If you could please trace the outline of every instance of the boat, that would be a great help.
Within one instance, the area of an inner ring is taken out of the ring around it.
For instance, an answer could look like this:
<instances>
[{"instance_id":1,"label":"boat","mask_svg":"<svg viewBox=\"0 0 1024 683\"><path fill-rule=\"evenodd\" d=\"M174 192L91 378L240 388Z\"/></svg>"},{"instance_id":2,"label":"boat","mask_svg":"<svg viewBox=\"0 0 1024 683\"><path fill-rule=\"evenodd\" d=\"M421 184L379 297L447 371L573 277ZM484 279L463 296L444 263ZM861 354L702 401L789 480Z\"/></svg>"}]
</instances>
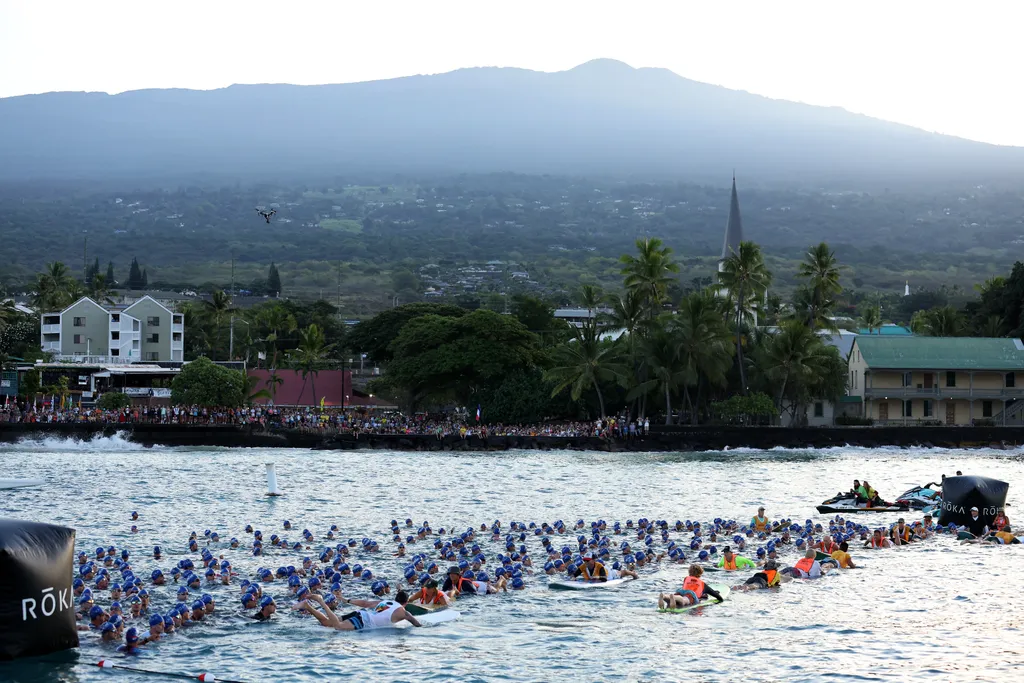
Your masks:
<instances>
[{"instance_id":1,"label":"boat","mask_svg":"<svg viewBox=\"0 0 1024 683\"><path fill-rule=\"evenodd\" d=\"M932 488L924 487L915 487L900 495L896 500L896 504L905 505L910 509L915 510L923 510L937 506L941 499L941 493Z\"/></svg>"},{"instance_id":2,"label":"boat","mask_svg":"<svg viewBox=\"0 0 1024 683\"><path fill-rule=\"evenodd\" d=\"M35 486L39 486L45 483L43 479L0 479L0 489L10 489Z\"/></svg>"},{"instance_id":3,"label":"boat","mask_svg":"<svg viewBox=\"0 0 1024 683\"><path fill-rule=\"evenodd\" d=\"M855 493L839 493L834 497L826 500L815 508L819 513L840 514L870 512L901 512L909 510L909 506L898 502L894 504L888 503L882 506L865 507L857 503Z\"/></svg>"}]
</instances>

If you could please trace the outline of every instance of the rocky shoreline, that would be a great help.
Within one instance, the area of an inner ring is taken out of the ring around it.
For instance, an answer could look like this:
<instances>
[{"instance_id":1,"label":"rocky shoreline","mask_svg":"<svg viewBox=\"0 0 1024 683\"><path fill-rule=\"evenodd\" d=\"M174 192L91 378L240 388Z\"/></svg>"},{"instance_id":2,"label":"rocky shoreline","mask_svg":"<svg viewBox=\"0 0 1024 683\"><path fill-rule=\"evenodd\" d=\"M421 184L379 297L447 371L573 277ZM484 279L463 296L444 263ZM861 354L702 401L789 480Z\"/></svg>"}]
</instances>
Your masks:
<instances>
[{"instance_id":1,"label":"rocky shoreline","mask_svg":"<svg viewBox=\"0 0 1024 683\"><path fill-rule=\"evenodd\" d=\"M652 427L651 435L632 441L587 437L519 436L461 437L457 435L440 438L429 435L336 434L284 429L265 429L252 426L202 425L61 423L0 423L0 442L12 443L25 439L64 438L86 440L99 436L112 436L119 433L126 439L148 446L266 447L341 450L377 449L411 451L501 451L515 449L538 450L581 450L615 452L651 452L721 451L740 448L764 449L823 448L850 446L872 448L889 447L984 448L1012 449L1024 443L1024 427L852 427L806 428L710 426L704 427Z\"/></svg>"}]
</instances>

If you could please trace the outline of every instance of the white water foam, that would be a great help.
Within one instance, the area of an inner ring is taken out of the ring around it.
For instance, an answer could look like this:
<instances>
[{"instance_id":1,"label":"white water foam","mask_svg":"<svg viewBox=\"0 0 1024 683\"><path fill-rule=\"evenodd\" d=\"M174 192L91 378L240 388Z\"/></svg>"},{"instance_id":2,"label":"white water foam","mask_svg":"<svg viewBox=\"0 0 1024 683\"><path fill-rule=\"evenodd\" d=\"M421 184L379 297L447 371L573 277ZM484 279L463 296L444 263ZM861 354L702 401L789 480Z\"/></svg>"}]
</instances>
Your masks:
<instances>
[{"instance_id":1,"label":"white water foam","mask_svg":"<svg viewBox=\"0 0 1024 683\"><path fill-rule=\"evenodd\" d=\"M131 441L129 432L116 432L109 437L98 433L90 438L47 436L24 437L15 443L7 444L0 444L0 450L11 450L45 452L84 452L139 451L147 449L145 445ZM160 445L153 448L165 448Z\"/></svg>"}]
</instances>

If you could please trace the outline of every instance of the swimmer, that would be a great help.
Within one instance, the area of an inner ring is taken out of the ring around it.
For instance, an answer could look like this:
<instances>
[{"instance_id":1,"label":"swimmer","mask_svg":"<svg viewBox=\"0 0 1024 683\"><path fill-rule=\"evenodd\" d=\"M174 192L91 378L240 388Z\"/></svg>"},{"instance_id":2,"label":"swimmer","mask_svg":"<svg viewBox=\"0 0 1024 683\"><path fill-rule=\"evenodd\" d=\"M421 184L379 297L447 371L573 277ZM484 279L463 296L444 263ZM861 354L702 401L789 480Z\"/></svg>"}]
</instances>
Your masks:
<instances>
[{"instance_id":1,"label":"swimmer","mask_svg":"<svg viewBox=\"0 0 1024 683\"><path fill-rule=\"evenodd\" d=\"M782 581L783 577L778 569L778 563L774 560L768 560L761 572L756 573L743 584L733 586L733 590L744 591L773 588L779 586Z\"/></svg>"},{"instance_id":2,"label":"swimmer","mask_svg":"<svg viewBox=\"0 0 1024 683\"><path fill-rule=\"evenodd\" d=\"M398 591L394 601L381 601L355 600L344 598L343 602L361 608L348 614L338 617L321 596L311 595L306 602L306 608L323 626L343 631L369 630L390 627L404 620L416 627L423 625L404 609L409 597L404 591ZM313 607L309 602L314 602L320 605L322 612Z\"/></svg>"},{"instance_id":3,"label":"swimmer","mask_svg":"<svg viewBox=\"0 0 1024 683\"><path fill-rule=\"evenodd\" d=\"M128 654L135 654L139 648L139 638L137 629L133 627L128 629L125 635L125 642L123 646L118 647L118 651Z\"/></svg>"},{"instance_id":4,"label":"swimmer","mask_svg":"<svg viewBox=\"0 0 1024 683\"><path fill-rule=\"evenodd\" d=\"M727 546L723 549L723 558L717 563L717 567L726 571L734 571L740 568L746 567L753 568L756 566L754 562L748 558L737 555L732 552L731 547Z\"/></svg>"},{"instance_id":5,"label":"swimmer","mask_svg":"<svg viewBox=\"0 0 1024 683\"><path fill-rule=\"evenodd\" d=\"M843 569L856 568L856 567L848 551L849 549L849 542L843 541L835 551L830 554L831 558L837 562L839 568Z\"/></svg>"},{"instance_id":6,"label":"swimmer","mask_svg":"<svg viewBox=\"0 0 1024 683\"><path fill-rule=\"evenodd\" d=\"M658 609L676 609L695 604L699 601L709 596L715 598L719 604L725 599L716 591L708 586L701 578L704 570L700 565L691 564L688 572L688 576L684 579L681 590L671 594L660 594L658 600Z\"/></svg>"},{"instance_id":7,"label":"swimmer","mask_svg":"<svg viewBox=\"0 0 1024 683\"><path fill-rule=\"evenodd\" d=\"M433 579L429 579L418 592L412 594L409 603L415 605L431 608L451 605L451 600L448 595L439 589L437 581Z\"/></svg>"},{"instance_id":8,"label":"swimmer","mask_svg":"<svg viewBox=\"0 0 1024 683\"><path fill-rule=\"evenodd\" d=\"M892 546L888 539L884 537L880 529L876 529L873 533L872 537L867 540L864 544L864 548L888 548Z\"/></svg>"},{"instance_id":9,"label":"swimmer","mask_svg":"<svg viewBox=\"0 0 1024 683\"><path fill-rule=\"evenodd\" d=\"M805 552L804 557L796 563L789 571L794 578L800 578L811 579L820 578L827 569L827 567L823 567L816 559L816 552L812 547Z\"/></svg>"},{"instance_id":10,"label":"swimmer","mask_svg":"<svg viewBox=\"0 0 1024 683\"><path fill-rule=\"evenodd\" d=\"M259 609L251 618L258 621L268 621L276 611L276 604L271 596L265 596L259 603Z\"/></svg>"}]
</instances>

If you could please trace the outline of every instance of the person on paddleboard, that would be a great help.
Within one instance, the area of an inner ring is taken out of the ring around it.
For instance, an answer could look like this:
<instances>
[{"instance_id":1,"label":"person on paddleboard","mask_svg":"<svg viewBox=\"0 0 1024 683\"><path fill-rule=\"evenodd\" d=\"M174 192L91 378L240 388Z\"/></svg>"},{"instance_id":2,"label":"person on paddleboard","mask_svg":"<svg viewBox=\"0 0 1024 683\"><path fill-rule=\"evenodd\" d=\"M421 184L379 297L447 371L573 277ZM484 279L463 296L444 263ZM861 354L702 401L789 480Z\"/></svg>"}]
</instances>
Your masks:
<instances>
[{"instance_id":1,"label":"person on paddleboard","mask_svg":"<svg viewBox=\"0 0 1024 683\"><path fill-rule=\"evenodd\" d=\"M753 568L756 566L754 561L736 554L732 550L730 546L726 546L723 550L723 556L717 564L717 567L726 571L736 571L737 569L746 567Z\"/></svg>"},{"instance_id":2,"label":"person on paddleboard","mask_svg":"<svg viewBox=\"0 0 1024 683\"><path fill-rule=\"evenodd\" d=\"M770 531L770 523L768 519L765 515L765 507L759 507L756 515L751 518L750 525L751 529L757 532L765 532Z\"/></svg>"},{"instance_id":3,"label":"person on paddleboard","mask_svg":"<svg viewBox=\"0 0 1024 683\"><path fill-rule=\"evenodd\" d=\"M756 573L744 583L733 587L733 590L739 590L743 591L773 588L779 586L783 577L779 570L777 562L773 559L768 559L762 571Z\"/></svg>"},{"instance_id":4,"label":"person on paddleboard","mask_svg":"<svg viewBox=\"0 0 1024 683\"><path fill-rule=\"evenodd\" d=\"M588 555L583 558L583 564L580 568L578 578L583 581L588 582L604 582L608 581L608 572L604 565L596 560L592 555Z\"/></svg>"},{"instance_id":5,"label":"person on paddleboard","mask_svg":"<svg viewBox=\"0 0 1024 683\"><path fill-rule=\"evenodd\" d=\"M344 598L343 602L361 608L357 610L339 617L334 612L327 604L323 597L317 594L310 594L304 604L304 609L314 616L321 625L343 631L358 631L392 627L403 620L418 628L423 625L404 609L409 597L403 590L396 594L395 600L375 601ZM318 603L323 611L321 612L311 605L310 602Z\"/></svg>"},{"instance_id":6,"label":"person on paddleboard","mask_svg":"<svg viewBox=\"0 0 1024 683\"><path fill-rule=\"evenodd\" d=\"M678 609L694 604L710 596L715 598L719 604L725 600L719 592L713 589L702 580L703 568L696 564L691 564L687 576L684 580L681 589L672 594L660 594L658 600L658 609Z\"/></svg>"}]
</instances>

